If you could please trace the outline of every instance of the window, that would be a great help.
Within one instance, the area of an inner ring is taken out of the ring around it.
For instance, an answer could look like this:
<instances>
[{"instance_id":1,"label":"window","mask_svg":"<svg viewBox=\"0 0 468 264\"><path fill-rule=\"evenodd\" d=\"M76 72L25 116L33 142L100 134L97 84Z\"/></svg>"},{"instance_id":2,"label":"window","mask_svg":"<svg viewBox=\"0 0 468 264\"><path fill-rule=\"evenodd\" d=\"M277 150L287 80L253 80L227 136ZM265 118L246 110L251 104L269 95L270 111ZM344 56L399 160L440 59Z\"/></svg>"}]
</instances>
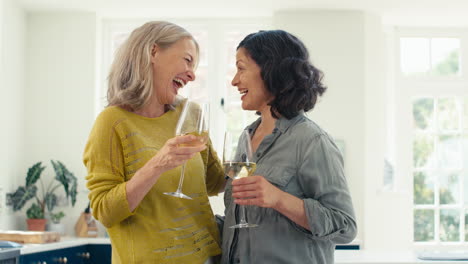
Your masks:
<instances>
[{"instance_id":1,"label":"window","mask_svg":"<svg viewBox=\"0 0 468 264\"><path fill-rule=\"evenodd\" d=\"M400 104L409 104L405 108L407 119L409 124L401 126L412 144L405 149L410 153L411 161L401 163L407 165L402 174L412 178L413 202L413 239L416 244L459 245L468 244L468 81L464 68L468 60L461 51L467 48L466 33L461 30L427 30L409 29L400 31L397 36L399 45L399 69L400 75L397 82Z\"/></svg>"},{"instance_id":2,"label":"window","mask_svg":"<svg viewBox=\"0 0 468 264\"><path fill-rule=\"evenodd\" d=\"M459 97L455 96L447 97L419 97L414 99L413 104L414 135L413 140L414 216L414 241L468 242L468 230L460 224L467 222L463 218L468 217L467 211L468 199L468 131L462 120L468 119L468 97Z\"/></svg>"},{"instance_id":3,"label":"window","mask_svg":"<svg viewBox=\"0 0 468 264\"><path fill-rule=\"evenodd\" d=\"M422 76L433 75L445 76L452 75L458 75L460 66L459 60L460 40L456 38L416 38L406 37L400 39L401 53L401 72L408 76L413 76L418 75Z\"/></svg>"}]
</instances>

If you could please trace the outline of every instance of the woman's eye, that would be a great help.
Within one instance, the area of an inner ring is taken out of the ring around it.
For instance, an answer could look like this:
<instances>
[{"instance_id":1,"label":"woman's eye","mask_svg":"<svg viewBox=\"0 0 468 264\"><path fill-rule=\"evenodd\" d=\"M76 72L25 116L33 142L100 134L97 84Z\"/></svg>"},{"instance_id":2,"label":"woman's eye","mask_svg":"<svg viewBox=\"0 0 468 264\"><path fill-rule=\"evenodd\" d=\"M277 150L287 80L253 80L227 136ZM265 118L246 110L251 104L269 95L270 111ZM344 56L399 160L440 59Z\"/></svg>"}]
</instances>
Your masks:
<instances>
[{"instance_id":1,"label":"woman's eye","mask_svg":"<svg viewBox=\"0 0 468 264\"><path fill-rule=\"evenodd\" d=\"M190 63L191 63L191 59L189 58L185 58L186 61Z\"/></svg>"}]
</instances>

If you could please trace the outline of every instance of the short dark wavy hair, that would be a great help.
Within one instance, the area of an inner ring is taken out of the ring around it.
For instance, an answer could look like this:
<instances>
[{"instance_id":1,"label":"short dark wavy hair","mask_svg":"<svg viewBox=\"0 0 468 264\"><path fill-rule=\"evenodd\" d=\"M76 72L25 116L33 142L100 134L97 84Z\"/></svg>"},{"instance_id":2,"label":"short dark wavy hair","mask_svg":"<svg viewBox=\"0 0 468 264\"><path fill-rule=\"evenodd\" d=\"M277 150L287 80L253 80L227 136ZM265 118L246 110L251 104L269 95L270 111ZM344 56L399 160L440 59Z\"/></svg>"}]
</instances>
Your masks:
<instances>
[{"instance_id":1,"label":"short dark wavy hair","mask_svg":"<svg viewBox=\"0 0 468 264\"><path fill-rule=\"evenodd\" d=\"M306 112L314 108L318 97L326 91L327 87L322 84L323 73L309 62L309 54L305 46L297 37L283 30L269 30L267 31L261 31L247 35L239 44L237 49L244 48L248 54L257 64L261 70L261 77L264 82L266 88L275 98L269 103L273 117L279 118L278 114L288 119L290 119L298 115L301 110Z\"/></svg>"}]
</instances>

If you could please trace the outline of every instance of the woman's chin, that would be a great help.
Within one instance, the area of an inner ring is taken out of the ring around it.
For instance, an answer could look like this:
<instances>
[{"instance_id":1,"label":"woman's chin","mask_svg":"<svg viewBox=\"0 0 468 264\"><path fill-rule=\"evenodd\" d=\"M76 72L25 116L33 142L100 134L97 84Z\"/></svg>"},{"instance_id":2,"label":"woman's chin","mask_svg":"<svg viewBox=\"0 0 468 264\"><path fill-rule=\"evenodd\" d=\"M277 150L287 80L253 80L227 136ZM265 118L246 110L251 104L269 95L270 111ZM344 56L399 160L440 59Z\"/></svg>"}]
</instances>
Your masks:
<instances>
[{"instance_id":1,"label":"woman's chin","mask_svg":"<svg viewBox=\"0 0 468 264\"><path fill-rule=\"evenodd\" d=\"M241 106L243 110L250 111L254 111L257 109L255 109L249 105L243 102Z\"/></svg>"}]
</instances>

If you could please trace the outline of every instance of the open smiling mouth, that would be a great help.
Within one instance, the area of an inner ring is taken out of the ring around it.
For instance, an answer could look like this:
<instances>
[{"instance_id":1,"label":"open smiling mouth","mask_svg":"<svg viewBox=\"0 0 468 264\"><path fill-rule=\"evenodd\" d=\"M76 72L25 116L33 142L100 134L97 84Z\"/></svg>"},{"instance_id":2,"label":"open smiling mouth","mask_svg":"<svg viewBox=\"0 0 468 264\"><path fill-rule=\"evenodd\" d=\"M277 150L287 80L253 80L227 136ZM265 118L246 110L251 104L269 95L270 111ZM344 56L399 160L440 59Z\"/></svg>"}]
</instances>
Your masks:
<instances>
[{"instance_id":1,"label":"open smiling mouth","mask_svg":"<svg viewBox=\"0 0 468 264\"><path fill-rule=\"evenodd\" d=\"M242 90L239 91L239 92L241 95L241 99L243 99L248 92L248 90L246 89Z\"/></svg>"},{"instance_id":2,"label":"open smiling mouth","mask_svg":"<svg viewBox=\"0 0 468 264\"><path fill-rule=\"evenodd\" d=\"M175 78L173 79L173 83L177 88L178 89L184 87L186 84L184 80L179 78Z\"/></svg>"}]
</instances>

